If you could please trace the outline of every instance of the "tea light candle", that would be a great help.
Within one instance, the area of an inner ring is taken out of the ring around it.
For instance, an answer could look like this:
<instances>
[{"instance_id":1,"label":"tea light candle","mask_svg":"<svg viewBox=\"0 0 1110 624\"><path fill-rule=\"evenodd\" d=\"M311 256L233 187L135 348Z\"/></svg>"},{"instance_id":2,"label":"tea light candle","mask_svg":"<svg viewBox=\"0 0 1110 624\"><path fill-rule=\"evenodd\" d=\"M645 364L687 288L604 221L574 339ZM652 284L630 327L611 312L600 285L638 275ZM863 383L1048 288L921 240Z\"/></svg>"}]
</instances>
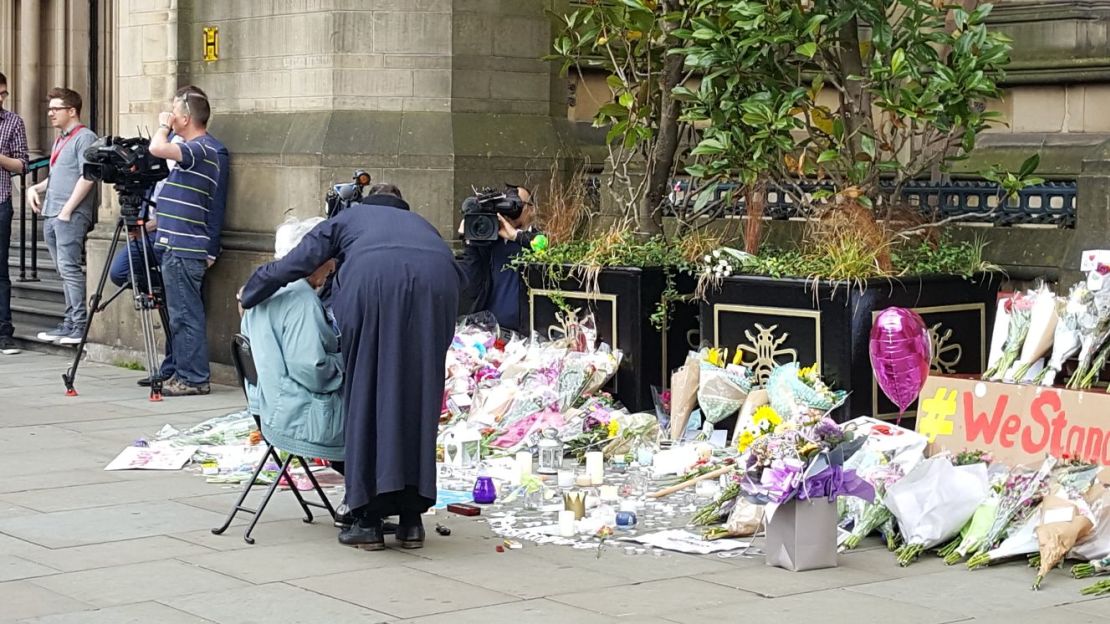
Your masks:
<instances>
[{"instance_id":1,"label":"tea light candle","mask_svg":"<svg viewBox=\"0 0 1110 624\"><path fill-rule=\"evenodd\" d=\"M575 475L573 471L569 470L559 470L557 474L557 483L560 488L567 488L575 486Z\"/></svg>"},{"instance_id":2,"label":"tea light candle","mask_svg":"<svg viewBox=\"0 0 1110 624\"><path fill-rule=\"evenodd\" d=\"M559 533L561 537L573 537L575 534L575 512L571 510L564 510L559 512L558 519Z\"/></svg>"},{"instance_id":3,"label":"tea light candle","mask_svg":"<svg viewBox=\"0 0 1110 624\"><path fill-rule=\"evenodd\" d=\"M602 452L597 451L587 452L585 456L586 462L586 470L587 474L591 480L592 484L599 485L604 482L604 456Z\"/></svg>"},{"instance_id":4,"label":"tea light candle","mask_svg":"<svg viewBox=\"0 0 1110 624\"><path fill-rule=\"evenodd\" d=\"M581 473L576 476L575 482L577 486L582 487L587 487L591 485L592 481L589 475L584 473Z\"/></svg>"},{"instance_id":5,"label":"tea light candle","mask_svg":"<svg viewBox=\"0 0 1110 624\"><path fill-rule=\"evenodd\" d=\"M531 452L527 451L521 451L516 454L515 458L517 478L518 483L522 481L524 477L532 475L533 456Z\"/></svg>"}]
</instances>

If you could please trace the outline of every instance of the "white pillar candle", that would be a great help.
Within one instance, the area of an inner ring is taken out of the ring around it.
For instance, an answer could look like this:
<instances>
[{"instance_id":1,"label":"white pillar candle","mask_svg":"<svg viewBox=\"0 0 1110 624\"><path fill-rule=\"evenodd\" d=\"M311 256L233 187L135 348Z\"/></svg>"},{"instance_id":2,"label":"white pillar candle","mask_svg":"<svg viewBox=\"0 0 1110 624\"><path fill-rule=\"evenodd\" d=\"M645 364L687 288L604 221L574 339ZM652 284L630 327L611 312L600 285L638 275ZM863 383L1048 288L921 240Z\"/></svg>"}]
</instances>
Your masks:
<instances>
[{"instance_id":1,"label":"white pillar candle","mask_svg":"<svg viewBox=\"0 0 1110 624\"><path fill-rule=\"evenodd\" d=\"M573 471L569 470L559 470L557 474L557 483L559 488L569 488L575 486L575 475Z\"/></svg>"},{"instance_id":2,"label":"white pillar candle","mask_svg":"<svg viewBox=\"0 0 1110 624\"><path fill-rule=\"evenodd\" d=\"M531 452L527 451L520 451L515 455L518 478L523 480L523 478L532 474L533 456Z\"/></svg>"},{"instance_id":3,"label":"white pillar candle","mask_svg":"<svg viewBox=\"0 0 1110 624\"><path fill-rule=\"evenodd\" d=\"M598 451L587 452L585 456L586 460L586 473L590 478L593 485L601 485L604 481L604 456L602 452Z\"/></svg>"},{"instance_id":4,"label":"white pillar candle","mask_svg":"<svg viewBox=\"0 0 1110 624\"><path fill-rule=\"evenodd\" d=\"M561 510L558 515L559 534L563 537L573 537L575 534L575 512L570 510Z\"/></svg>"},{"instance_id":5,"label":"white pillar candle","mask_svg":"<svg viewBox=\"0 0 1110 624\"><path fill-rule=\"evenodd\" d=\"M599 489L599 496L602 501L607 502L614 502L618 500L618 488L614 485L602 485Z\"/></svg>"}]
</instances>

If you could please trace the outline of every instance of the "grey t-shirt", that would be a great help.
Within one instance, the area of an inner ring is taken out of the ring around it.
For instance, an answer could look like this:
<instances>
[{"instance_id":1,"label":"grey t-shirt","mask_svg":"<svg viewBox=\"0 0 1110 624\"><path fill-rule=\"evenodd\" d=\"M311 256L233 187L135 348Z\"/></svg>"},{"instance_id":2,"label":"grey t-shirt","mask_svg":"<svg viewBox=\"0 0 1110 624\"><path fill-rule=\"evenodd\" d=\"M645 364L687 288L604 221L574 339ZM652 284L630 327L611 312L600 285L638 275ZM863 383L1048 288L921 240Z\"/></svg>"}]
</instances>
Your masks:
<instances>
[{"instance_id":1,"label":"grey t-shirt","mask_svg":"<svg viewBox=\"0 0 1110 624\"><path fill-rule=\"evenodd\" d=\"M70 197L76 184L81 178L81 173L85 162L84 151L97 140L97 135L87 128L82 127L67 141L64 135L58 140L65 142L49 171L49 179L42 213L46 217L56 217ZM98 188L94 186L79 205L75 211L83 214L91 219L95 207L98 201Z\"/></svg>"}]
</instances>

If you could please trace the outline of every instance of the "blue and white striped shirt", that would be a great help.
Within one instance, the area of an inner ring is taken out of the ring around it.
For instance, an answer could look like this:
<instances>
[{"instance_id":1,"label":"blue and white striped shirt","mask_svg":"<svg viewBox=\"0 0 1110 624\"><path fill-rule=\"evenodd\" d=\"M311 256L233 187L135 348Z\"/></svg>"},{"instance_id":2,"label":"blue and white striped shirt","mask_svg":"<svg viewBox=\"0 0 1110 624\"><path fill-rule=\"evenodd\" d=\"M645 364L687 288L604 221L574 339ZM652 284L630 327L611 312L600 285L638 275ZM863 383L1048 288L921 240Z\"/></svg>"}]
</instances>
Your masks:
<instances>
[{"instance_id":1,"label":"blue and white striped shirt","mask_svg":"<svg viewBox=\"0 0 1110 624\"><path fill-rule=\"evenodd\" d=\"M209 237L208 224L218 190L221 172L218 155L218 145L208 134L180 144L182 159L169 175L157 199L157 234L155 246L172 255L205 260L209 257Z\"/></svg>"}]
</instances>

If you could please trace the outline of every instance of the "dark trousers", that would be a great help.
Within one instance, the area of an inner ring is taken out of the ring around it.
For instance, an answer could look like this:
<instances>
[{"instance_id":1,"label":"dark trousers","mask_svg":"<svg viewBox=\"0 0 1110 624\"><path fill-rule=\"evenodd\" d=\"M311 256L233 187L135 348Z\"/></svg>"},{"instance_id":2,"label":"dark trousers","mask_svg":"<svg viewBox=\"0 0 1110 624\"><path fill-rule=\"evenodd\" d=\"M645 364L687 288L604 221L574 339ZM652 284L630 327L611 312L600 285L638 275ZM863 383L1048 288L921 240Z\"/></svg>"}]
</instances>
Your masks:
<instances>
[{"instance_id":1,"label":"dark trousers","mask_svg":"<svg viewBox=\"0 0 1110 624\"><path fill-rule=\"evenodd\" d=\"M145 290L147 271L142 259L147 258L151 264L151 273L155 283L159 284L159 277L154 274L154 269L160 269L162 255L161 251L154 247L153 235L147 234L146 239L147 248L145 257L142 245L139 240L129 240L126 247L117 251L110 265L109 272L110 281L119 287L130 286L131 275L133 271L139 286ZM167 380L173 376L176 370L173 357L172 340L166 340L165 358L160 369L160 376ZM129 268L128 264L129 257L133 265Z\"/></svg>"},{"instance_id":2,"label":"dark trousers","mask_svg":"<svg viewBox=\"0 0 1110 624\"><path fill-rule=\"evenodd\" d=\"M8 263L11 242L13 211L11 198L0 203L0 337L9 337L13 335L11 304L11 283ZM0 175L7 175L7 172L0 172Z\"/></svg>"},{"instance_id":3,"label":"dark trousers","mask_svg":"<svg viewBox=\"0 0 1110 624\"><path fill-rule=\"evenodd\" d=\"M410 519L414 520L434 505L436 501L420 496L416 487L408 485L404 490L380 494L372 497L370 503L360 508L356 512L365 517L375 517L382 518L396 515L401 517L402 523Z\"/></svg>"}]
</instances>

